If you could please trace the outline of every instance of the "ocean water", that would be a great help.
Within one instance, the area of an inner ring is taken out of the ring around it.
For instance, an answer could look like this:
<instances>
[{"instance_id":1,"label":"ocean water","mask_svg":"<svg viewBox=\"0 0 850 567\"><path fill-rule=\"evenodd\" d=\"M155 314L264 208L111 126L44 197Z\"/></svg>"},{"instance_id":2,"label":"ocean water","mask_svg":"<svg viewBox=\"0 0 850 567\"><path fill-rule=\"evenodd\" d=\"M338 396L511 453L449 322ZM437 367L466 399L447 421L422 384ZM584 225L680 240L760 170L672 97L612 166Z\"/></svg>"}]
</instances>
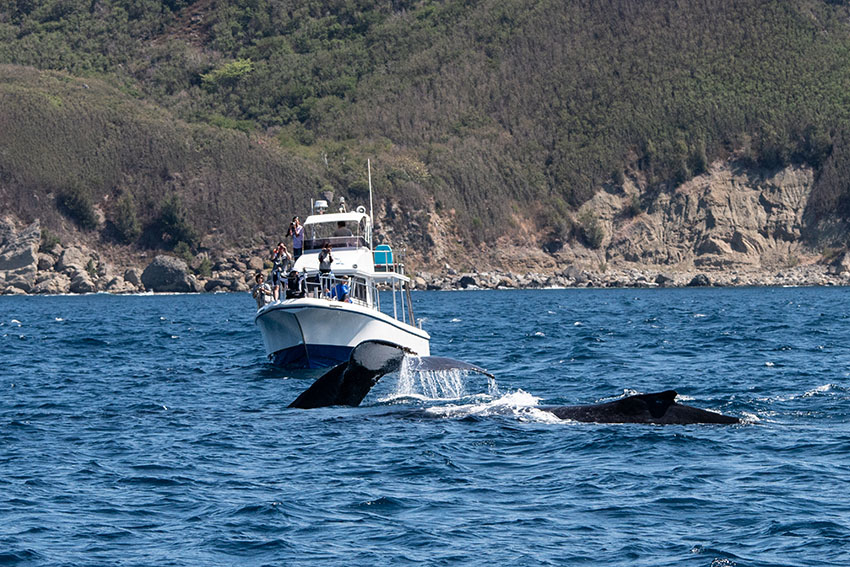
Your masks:
<instances>
[{"instance_id":1,"label":"ocean water","mask_svg":"<svg viewBox=\"0 0 850 567\"><path fill-rule=\"evenodd\" d=\"M0 565L91 566L300 565L431 565L828 566L850 564L850 288L582 290L414 292L414 307L432 337L432 353L477 363L496 374L495 382L478 375L386 376L360 407L293 411L285 407L321 373L289 372L268 366L252 317L254 302L247 294L146 296L0 297ZM583 424L559 421L534 406L599 402L671 387L685 403L741 417L745 423L734 426L668 426Z\"/></svg>"}]
</instances>

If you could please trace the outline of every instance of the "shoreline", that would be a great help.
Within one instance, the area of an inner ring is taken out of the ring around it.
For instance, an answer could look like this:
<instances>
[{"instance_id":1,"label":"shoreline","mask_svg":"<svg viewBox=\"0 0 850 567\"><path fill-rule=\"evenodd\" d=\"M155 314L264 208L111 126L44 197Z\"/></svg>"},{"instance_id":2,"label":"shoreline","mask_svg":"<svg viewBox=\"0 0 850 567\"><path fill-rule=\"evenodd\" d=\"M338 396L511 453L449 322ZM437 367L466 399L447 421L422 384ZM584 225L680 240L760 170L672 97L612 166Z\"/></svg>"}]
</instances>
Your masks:
<instances>
[{"instance_id":1,"label":"shoreline","mask_svg":"<svg viewBox=\"0 0 850 567\"><path fill-rule=\"evenodd\" d=\"M721 288L796 287L839 287L850 286L850 271L835 272L831 267L820 263L766 271L762 270L665 270L661 267L609 269L603 272L582 270L572 267L555 273L537 272L514 273L499 270L453 273L446 271L437 274L421 271L411 276L411 290L416 291L439 291L549 289L639 289L704 287ZM82 289L57 289L50 286L34 286L29 291L13 286L5 286L0 291L2 295L15 295L71 296L104 293L115 295L168 295L248 292L255 270L247 267L243 270L228 270L226 280L216 271L207 279L191 274L188 267L179 270L173 279L177 284L146 285L144 273L136 267L131 276L116 285L116 277L98 278ZM40 273L40 279L47 281L52 275Z\"/></svg>"}]
</instances>

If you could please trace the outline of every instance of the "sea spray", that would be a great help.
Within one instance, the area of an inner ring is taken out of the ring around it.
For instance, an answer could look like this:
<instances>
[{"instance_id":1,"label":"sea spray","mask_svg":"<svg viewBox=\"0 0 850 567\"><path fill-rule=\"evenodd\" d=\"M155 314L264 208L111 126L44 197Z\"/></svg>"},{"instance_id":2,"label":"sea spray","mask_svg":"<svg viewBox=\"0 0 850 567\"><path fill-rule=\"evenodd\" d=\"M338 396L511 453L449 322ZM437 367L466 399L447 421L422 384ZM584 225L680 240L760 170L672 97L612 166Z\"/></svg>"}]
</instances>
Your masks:
<instances>
[{"instance_id":1,"label":"sea spray","mask_svg":"<svg viewBox=\"0 0 850 567\"><path fill-rule=\"evenodd\" d=\"M394 391L388 397L389 399L400 398L420 398L432 400L442 399L447 400L456 400L471 395L468 390L469 376L468 371L457 369L433 370L424 371L418 370L420 359L414 356L406 356L402 363ZM488 376L487 395L492 396L497 396L499 392L495 379Z\"/></svg>"}]
</instances>

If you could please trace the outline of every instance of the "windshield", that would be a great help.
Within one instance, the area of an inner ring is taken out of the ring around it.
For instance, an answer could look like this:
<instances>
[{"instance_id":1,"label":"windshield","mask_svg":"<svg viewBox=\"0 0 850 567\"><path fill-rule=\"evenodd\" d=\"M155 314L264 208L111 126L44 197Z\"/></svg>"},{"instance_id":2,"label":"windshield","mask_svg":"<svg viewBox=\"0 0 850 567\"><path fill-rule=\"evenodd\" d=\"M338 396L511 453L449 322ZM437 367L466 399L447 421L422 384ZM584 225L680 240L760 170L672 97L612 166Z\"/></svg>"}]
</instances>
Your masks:
<instances>
[{"instance_id":1,"label":"windshield","mask_svg":"<svg viewBox=\"0 0 850 567\"><path fill-rule=\"evenodd\" d=\"M346 221L315 223L305 226L305 232L304 251L321 249L325 244L330 244L334 249L360 247L368 247L365 237L365 218L358 223L354 221Z\"/></svg>"}]
</instances>

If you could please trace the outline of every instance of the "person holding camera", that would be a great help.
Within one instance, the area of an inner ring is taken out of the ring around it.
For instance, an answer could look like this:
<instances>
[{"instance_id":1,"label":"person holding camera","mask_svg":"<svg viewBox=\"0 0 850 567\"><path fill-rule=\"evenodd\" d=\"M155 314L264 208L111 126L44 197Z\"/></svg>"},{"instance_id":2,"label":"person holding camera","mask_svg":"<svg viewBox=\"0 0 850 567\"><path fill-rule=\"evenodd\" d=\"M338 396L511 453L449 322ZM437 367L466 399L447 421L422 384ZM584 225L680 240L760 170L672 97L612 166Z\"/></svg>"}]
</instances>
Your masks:
<instances>
[{"instance_id":1,"label":"person holding camera","mask_svg":"<svg viewBox=\"0 0 850 567\"><path fill-rule=\"evenodd\" d=\"M296 260L302 255L303 249L303 227L300 222L299 217L295 216L290 224L287 235L292 237L293 258Z\"/></svg>"},{"instance_id":2,"label":"person holding camera","mask_svg":"<svg viewBox=\"0 0 850 567\"><path fill-rule=\"evenodd\" d=\"M252 294L256 301L258 310L273 301L273 293L271 288L265 281L265 276L261 273L257 273L255 276L256 285L253 287Z\"/></svg>"},{"instance_id":3,"label":"person holding camera","mask_svg":"<svg viewBox=\"0 0 850 567\"><path fill-rule=\"evenodd\" d=\"M272 274L272 290L274 294L274 299L278 300L280 296L280 288L286 285L284 282L292 266L292 258L289 254L284 243L280 241L277 246L271 253L271 260L273 265Z\"/></svg>"}]
</instances>

